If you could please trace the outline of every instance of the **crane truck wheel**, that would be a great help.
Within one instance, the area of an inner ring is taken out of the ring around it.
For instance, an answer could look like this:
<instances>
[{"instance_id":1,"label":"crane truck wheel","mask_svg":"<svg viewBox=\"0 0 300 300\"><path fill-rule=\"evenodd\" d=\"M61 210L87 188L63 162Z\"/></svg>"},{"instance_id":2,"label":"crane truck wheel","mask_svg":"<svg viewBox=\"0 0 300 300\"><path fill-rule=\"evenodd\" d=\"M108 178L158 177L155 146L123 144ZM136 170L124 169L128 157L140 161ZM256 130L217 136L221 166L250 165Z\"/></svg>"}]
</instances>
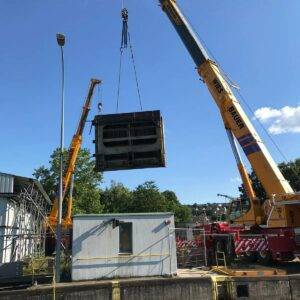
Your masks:
<instances>
[{"instance_id":1,"label":"crane truck wheel","mask_svg":"<svg viewBox=\"0 0 300 300\"><path fill-rule=\"evenodd\" d=\"M256 252L251 251L247 251L247 253L246 251L242 258L242 261L249 263L252 263L257 261L258 257Z\"/></svg>"},{"instance_id":2,"label":"crane truck wheel","mask_svg":"<svg viewBox=\"0 0 300 300\"><path fill-rule=\"evenodd\" d=\"M272 256L270 252L268 251L259 251L258 253L257 251L257 256L258 262L265 264L269 263L270 261L271 263L272 257Z\"/></svg>"}]
</instances>

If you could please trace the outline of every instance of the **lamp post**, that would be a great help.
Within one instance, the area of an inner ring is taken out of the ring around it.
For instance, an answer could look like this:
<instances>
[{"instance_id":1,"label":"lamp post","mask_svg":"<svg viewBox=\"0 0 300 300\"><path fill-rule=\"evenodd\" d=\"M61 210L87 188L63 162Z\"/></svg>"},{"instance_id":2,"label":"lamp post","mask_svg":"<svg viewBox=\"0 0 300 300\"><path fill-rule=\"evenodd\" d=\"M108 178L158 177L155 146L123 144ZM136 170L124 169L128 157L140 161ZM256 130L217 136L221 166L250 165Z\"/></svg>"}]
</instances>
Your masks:
<instances>
[{"instance_id":1,"label":"lamp post","mask_svg":"<svg viewBox=\"0 0 300 300\"><path fill-rule=\"evenodd\" d=\"M58 45L59 45L61 52L61 71L62 75L61 82L61 113L60 136L60 169L59 186L58 209L57 227L56 234L56 245L55 268L55 276L56 282L60 282L61 260L61 246L62 224L62 212L63 190L63 159L64 137L64 83L65 79L64 68L64 54L63 47L65 44L65 35L58 33L56 36Z\"/></svg>"}]
</instances>

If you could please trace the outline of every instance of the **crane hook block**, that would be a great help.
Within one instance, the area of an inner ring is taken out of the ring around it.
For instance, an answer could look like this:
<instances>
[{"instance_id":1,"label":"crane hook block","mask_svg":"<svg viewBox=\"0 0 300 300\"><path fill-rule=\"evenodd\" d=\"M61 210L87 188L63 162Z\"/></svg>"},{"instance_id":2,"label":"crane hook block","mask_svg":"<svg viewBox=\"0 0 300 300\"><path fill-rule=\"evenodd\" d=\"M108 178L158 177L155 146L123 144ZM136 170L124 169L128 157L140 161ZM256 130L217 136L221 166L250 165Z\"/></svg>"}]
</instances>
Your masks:
<instances>
[{"instance_id":1,"label":"crane hook block","mask_svg":"<svg viewBox=\"0 0 300 300\"><path fill-rule=\"evenodd\" d=\"M122 50L122 49L127 48L128 42L128 12L126 8L124 8L123 10L122 8L121 15L123 20L122 27L121 47L121 52Z\"/></svg>"},{"instance_id":2,"label":"crane hook block","mask_svg":"<svg viewBox=\"0 0 300 300\"><path fill-rule=\"evenodd\" d=\"M123 21L126 21L127 23L128 19L128 10L125 8L123 8L121 12L121 15L123 19Z\"/></svg>"}]
</instances>

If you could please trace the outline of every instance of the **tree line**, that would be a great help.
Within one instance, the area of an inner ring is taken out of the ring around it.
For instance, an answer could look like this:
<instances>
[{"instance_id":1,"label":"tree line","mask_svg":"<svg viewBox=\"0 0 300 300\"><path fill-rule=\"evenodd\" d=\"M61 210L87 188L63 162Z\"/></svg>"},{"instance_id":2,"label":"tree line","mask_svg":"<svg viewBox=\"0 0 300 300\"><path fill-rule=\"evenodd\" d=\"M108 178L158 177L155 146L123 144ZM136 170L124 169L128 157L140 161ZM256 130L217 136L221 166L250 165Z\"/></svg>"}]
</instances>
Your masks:
<instances>
[{"instance_id":1,"label":"tree line","mask_svg":"<svg viewBox=\"0 0 300 300\"><path fill-rule=\"evenodd\" d=\"M288 162L283 162L279 164L278 165L278 166L284 177L290 184L294 191L300 191L300 159L296 159L296 160ZM267 199L267 195L266 192L258 178L253 170L252 171L249 175L249 176L251 180L254 191L256 195L262 202L266 199ZM246 199L247 197L243 184L242 183L239 187L240 195L242 199Z\"/></svg>"},{"instance_id":2,"label":"tree line","mask_svg":"<svg viewBox=\"0 0 300 300\"><path fill-rule=\"evenodd\" d=\"M135 189L131 190L121 183L111 182L110 186L105 188L100 187L103 181L102 174L94 170L94 161L88 149L82 149L79 153L74 174L74 185L73 196L74 200L73 211L74 214L109 213L168 212L173 212L175 216L175 222L182 223L189 222L196 219L199 213L198 203L191 206L181 204L175 193L172 190L160 191L154 181L148 181L137 186ZM49 167L42 166L34 170L33 176L40 181L48 195L52 199L56 196L58 188L59 176L59 149L56 149L50 156ZM300 158L294 161L283 163L278 165L285 178L287 179L295 191L300 191ZM249 174L256 195L263 201L266 199L266 193L261 183L253 171ZM243 184L238 187L242 200L247 198ZM215 213L208 210L206 213L213 221ZM67 162L67 150L64 153L64 166Z\"/></svg>"},{"instance_id":3,"label":"tree line","mask_svg":"<svg viewBox=\"0 0 300 300\"><path fill-rule=\"evenodd\" d=\"M94 170L94 161L88 149L82 149L79 153L74 174L74 185L73 196L74 200L73 211L74 214L91 214L110 213L169 212L173 212L175 216L175 222L179 223L191 221L191 212L189 207L181 204L175 193L170 190L160 191L154 181L148 181L137 186L135 189L131 190L121 183L111 182L110 186L103 189L101 185L103 178L102 174ZM52 199L56 196L58 188L60 159L59 158L59 149L56 149L50 157L49 167L42 166L34 170L33 176L40 181L48 195ZM68 153L64 151L64 165L66 166Z\"/></svg>"}]
</instances>

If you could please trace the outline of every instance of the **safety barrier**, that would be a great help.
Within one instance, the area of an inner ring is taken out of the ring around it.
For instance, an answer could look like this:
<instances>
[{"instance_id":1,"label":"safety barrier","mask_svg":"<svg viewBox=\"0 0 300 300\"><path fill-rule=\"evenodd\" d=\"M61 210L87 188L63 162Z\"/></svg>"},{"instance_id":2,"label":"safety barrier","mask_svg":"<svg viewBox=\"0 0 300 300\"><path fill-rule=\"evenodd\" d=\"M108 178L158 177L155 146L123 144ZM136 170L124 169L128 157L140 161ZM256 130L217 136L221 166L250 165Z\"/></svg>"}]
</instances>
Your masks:
<instances>
[{"instance_id":1,"label":"safety barrier","mask_svg":"<svg viewBox=\"0 0 300 300\"><path fill-rule=\"evenodd\" d=\"M170 233L174 233L175 235L176 244L177 264L178 268L187 268L207 266L207 261L206 244L205 233L203 229L189 228L174 228L170 229Z\"/></svg>"}]
</instances>

